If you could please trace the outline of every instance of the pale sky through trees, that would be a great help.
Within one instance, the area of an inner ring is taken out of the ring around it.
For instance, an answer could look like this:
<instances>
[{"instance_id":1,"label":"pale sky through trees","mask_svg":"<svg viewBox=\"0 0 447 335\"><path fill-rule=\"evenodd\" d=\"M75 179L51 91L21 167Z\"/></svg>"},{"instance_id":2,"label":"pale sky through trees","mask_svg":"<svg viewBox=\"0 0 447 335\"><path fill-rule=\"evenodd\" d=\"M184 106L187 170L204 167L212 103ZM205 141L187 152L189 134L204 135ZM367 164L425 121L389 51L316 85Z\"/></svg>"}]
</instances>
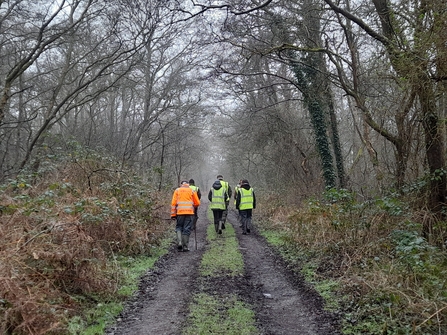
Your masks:
<instances>
[{"instance_id":1,"label":"pale sky through trees","mask_svg":"<svg viewBox=\"0 0 447 335\"><path fill-rule=\"evenodd\" d=\"M431 125L418 123L422 112L442 119L445 114L445 44L443 12L436 9L446 5L442 2L421 20L418 15L419 1L410 8L398 0L389 4L396 17L393 29L400 34L388 36L389 27L384 26L373 3L346 2L336 6L330 1L208 1L201 4L190 1L49 1L20 0L0 4L0 143L1 179L12 177L27 166L39 167L49 149L54 154L66 151L74 141L91 149L106 152L162 187L170 187L189 174L208 184L217 169L233 183L243 176L261 185L281 185L286 179L303 194L320 193L324 188L320 147L316 141L315 118L305 100L318 97L323 117L319 122L327 123L328 150L335 150L335 139L331 134L338 126L341 156L349 175L349 188L368 194L380 193L390 185L410 183L420 178L428 171L438 171L444 162L442 156L425 150L425 141L432 136L438 153L443 144L431 132ZM416 72L430 84L421 87L412 77ZM306 79L316 92L305 98ZM424 60L417 69L417 59ZM444 142L445 131L439 127Z\"/></svg>"}]
</instances>

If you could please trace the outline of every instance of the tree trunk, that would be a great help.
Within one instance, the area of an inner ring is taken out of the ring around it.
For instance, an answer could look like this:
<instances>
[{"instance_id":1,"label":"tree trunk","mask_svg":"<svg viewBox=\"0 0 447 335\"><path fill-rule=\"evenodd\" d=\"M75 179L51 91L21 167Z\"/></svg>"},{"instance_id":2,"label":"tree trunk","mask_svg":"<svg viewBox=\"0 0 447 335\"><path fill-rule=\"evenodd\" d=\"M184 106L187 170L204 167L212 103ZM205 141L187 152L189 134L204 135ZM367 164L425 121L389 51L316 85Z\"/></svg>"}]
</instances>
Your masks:
<instances>
[{"instance_id":1,"label":"tree trunk","mask_svg":"<svg viewBox=\"0 0 447 335\"><path fill-rule=\"evenodd\" d=\"M415 3L412 20L413 36L407 36L403 27L399 25L399 21L395 19L391 3L386 0L373 0L376 12L380 18L382 33L376 32L363 21L351 13L336 5L330 0L324 1L336 12L353 21L368 34L382 44L387 52L392 66L398 77L406 81L418 98L419 106L413 106L420 111L420 118L422 122L424 131L426 159L429 174L429 186L427 204L428 209L437 214L441 214L441 210L445 205L446 187L444 141L442 134L442 129L437 108L436 97L436 81L430 76L434 66L429 57L435 55L436 61L440 56L431 48L438 43L434 38L440 39L430 29L437 27L435 22L434 26L430 26L429 21L431 17L442 15L442 11L430 12L434 10L425 3ZM412 44L406 40L411 37L415 43ZM429 236L429 232L425 227L424 233ZM445 30L445 22L443 25Z\"/></svg>"},{"instance_id":2,"label":"tree trunk","mask_svg":"<svg viewBox=\"0 0 447 335\"><path fill-rule=\"evenodd\" d=\"M428 204L428 208L434 212L439 213L445 204L446 196L446 186L444 147L442 132L434 101L434 93L431 87L431 80L426 76L420 80L420 85L417 90L422 110L422 119L425 135L426 158L430 175L430 182Z\"/></svg>"}]
</instances>

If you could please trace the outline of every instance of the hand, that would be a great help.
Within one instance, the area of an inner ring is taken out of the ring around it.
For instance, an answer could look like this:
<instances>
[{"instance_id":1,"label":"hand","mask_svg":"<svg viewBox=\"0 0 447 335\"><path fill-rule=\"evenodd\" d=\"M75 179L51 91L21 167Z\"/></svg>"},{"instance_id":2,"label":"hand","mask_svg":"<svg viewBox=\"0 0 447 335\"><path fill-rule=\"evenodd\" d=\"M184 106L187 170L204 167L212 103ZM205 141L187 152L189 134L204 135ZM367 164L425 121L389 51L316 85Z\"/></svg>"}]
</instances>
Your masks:
<instances>
[{"instance_id":1,"label":"hand","mask_svg":"<svg viewBox=\"0 0 447 335\"><path fill-rule=\"evenodd\" d=\"M171 220L176 220L178 218L175 216L171 216Z\"/></svg>"}]
</instances>

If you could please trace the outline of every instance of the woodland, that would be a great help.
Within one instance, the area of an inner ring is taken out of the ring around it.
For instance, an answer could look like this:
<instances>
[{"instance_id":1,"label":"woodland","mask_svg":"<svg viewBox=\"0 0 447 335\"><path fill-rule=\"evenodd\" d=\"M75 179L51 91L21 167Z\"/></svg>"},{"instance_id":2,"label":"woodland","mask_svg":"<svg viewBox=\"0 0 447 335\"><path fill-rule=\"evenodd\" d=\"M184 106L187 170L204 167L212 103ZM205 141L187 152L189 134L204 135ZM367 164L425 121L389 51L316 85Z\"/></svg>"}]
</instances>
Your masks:
<instances>
[{"instance_id":1,"label":"woodland","mask_svg":"<svg viewBox=\"0 0 447 335\"><path fill-rule=\"evenodd\" d=\"M201 0L0 0L0 273L0 332L7 334L70 334L70 320L82 314L82 307L117 293L124 280L117 269L120 257L152 256L166 234L166 226L159 224L168 218L170 194L181 180L191 178L206 190L220 173L234 186L243 177L256 189L262 219L283 236L281 245L315 281L334 280L333 297L345 320L344 334L447 334L447 220L446 216L447 66L447 2L443 0Z\"/></svg>"}]
</instances>

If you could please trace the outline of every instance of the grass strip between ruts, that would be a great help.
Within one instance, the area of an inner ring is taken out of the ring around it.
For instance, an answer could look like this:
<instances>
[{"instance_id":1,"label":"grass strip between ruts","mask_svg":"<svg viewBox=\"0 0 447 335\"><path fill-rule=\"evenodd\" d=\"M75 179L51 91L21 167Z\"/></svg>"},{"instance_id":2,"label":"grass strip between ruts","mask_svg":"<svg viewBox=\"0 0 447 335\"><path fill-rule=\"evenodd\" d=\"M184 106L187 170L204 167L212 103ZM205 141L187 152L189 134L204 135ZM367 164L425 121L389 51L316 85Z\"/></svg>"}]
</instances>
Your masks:
<instances>
[{"instance_id":1,"label":"grass strip between ruts","mask_svg":"<svg viewBox=\"0 0 447 335\"><path fill-rule=\"evenodd\" d=\"M232 335L254 335L259 333L254 324L254 320L255 316L253 311L248 308L243 302L237 300L235 296L220 297L212 296L204 293L200 293L194 296L194 300L190 307L190 312L188 316L189 324L183 333L185 335L219 334Z\"/></svg>"},{"instance_id":2,"label":"grass strip between ruts","mask_svg":"<svg viewBox=\"0 0 447 335\"><path fill-rule=\"evenodd\" d=\"M215 334L236 335L254 335L259 333L255 325L255 315L248 305L238 299L236 295L230 294L226 295L220 294L212 295L201 292L194 296L193 301L189 307L189 313L187 321L187 325L182 334L187 335ZM207 228L207 239L209 242L209 248L204 254L200 266L200 275L209 278L225 276L234 277L243 275L244 271L244 266L242 254L240 252L234 229L228 221L222 235L216 234L213 222Z\"/></svg>"},{"instance_id":3,"label":"grass strip between ruts","mask_svg":"<svg viewBox=\"0 0 447 335\"><path fill-rule=\"evenodd\" d=\"M234 276L243 275L244 269L243 259L241 254L238 249L239 245L236 239L235 232L231 224L227 223L222 235L217 234L214 229L214 225L212 224L207 227L207 239L210 243L210 247L204 254L200 266L200 274L203 276L210 276L227 275Z\"/></svg>"}]
</instances>

